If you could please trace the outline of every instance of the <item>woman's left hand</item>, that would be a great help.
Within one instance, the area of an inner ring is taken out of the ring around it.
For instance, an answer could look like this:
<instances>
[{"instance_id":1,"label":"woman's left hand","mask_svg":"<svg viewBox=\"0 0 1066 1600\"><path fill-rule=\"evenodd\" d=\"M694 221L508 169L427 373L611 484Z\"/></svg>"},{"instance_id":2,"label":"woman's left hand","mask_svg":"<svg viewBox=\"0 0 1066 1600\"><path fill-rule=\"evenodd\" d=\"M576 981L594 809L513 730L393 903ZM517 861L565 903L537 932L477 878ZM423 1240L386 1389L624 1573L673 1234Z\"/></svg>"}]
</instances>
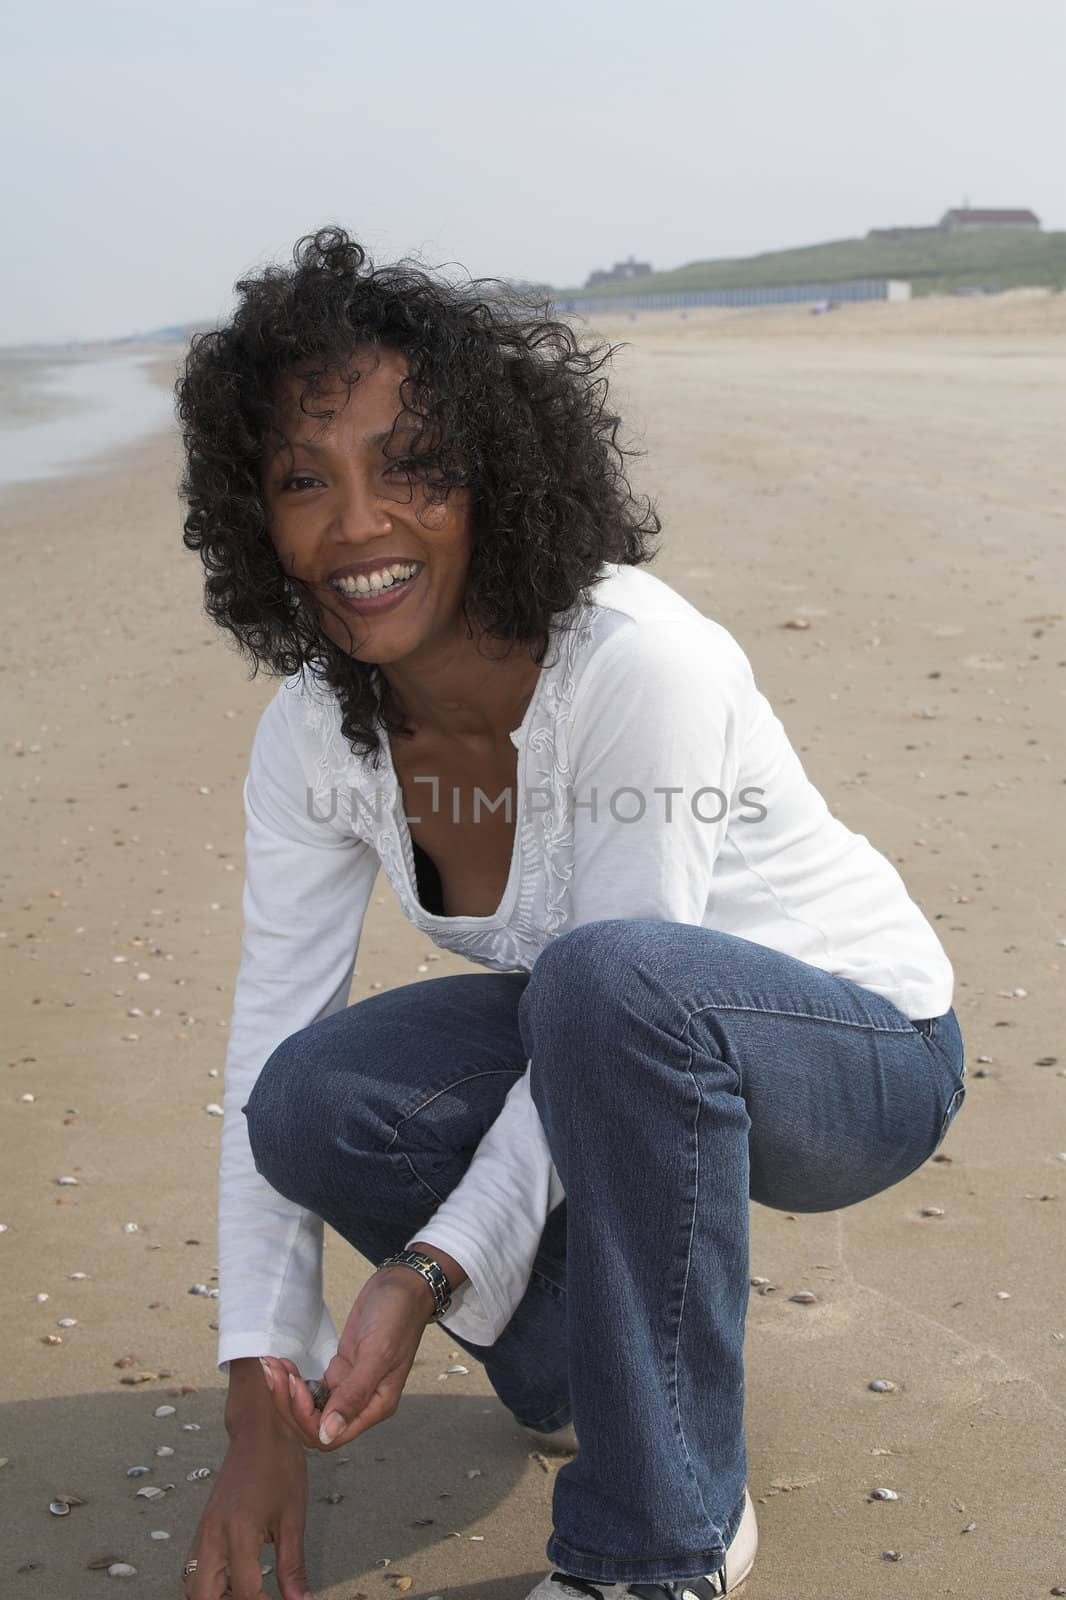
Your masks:
<instances>
[{"instance_id":1,"label":"woman's left hand","mask_svg":"<svg viewBox=\"0 0 1066 1600\"><path fill-rule=\"evenodd\" d=\"M336 1450L395 1413L423 1333L434 1313L433 1291L421 1277L402 1265L379 1270L368 1280L357 1297L340 1338L337 1351L322 1380L330 1391L323 1410L319 1411L294 1362L283 1358L260 1358L280 1416L310 1449Z\"/></svg>"}]
</instances>

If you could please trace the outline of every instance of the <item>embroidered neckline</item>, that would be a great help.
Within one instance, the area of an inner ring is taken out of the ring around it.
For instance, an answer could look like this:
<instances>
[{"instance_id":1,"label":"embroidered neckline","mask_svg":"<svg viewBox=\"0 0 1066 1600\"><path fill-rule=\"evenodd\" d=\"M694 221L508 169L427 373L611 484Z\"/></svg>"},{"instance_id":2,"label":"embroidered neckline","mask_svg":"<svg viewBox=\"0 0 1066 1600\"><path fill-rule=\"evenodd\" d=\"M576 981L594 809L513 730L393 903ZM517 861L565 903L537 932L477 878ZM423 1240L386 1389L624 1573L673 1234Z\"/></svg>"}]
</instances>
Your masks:
<instances>
[{"instance_id":1,"label":"embroidered neckline","mask_svg":"<svg viewBox=\"0 0 1066 1600\"><path fill-rule=\"evenodd\" d=\"M347 793L354 812L368 806L365 837L373 845L407 920L424 931L434 943L496 970L529 970L543 944L550 941L565 922L573 865L568 853L574 829L570 805L569 726L573 711L573 685L579 662L585 654L601 608L581 600L552 627L544 663L519 727L510 733L518 751L516 778L519 793L509 874L500 903L489 916L444 916L428 911L418 897L413 842L403 814L403 796L386 739L376 768L355 753L341 731L341 713L336 694L324 684L301 677L290 680L311 738L310 790L320 814L336 816L339 793ZM521 803L533 790L547 802L542 806Z\"/></svg>"},{"instance_id":2,"label":"embroidered neckline","mask_svg":"<svg viewBox=\"0 0 1066 1600\"><path fill-rule=\"evenodd\" d=\"M518 728L508 734L518 751L516 766L516 800L514 808L514 835L507 879L498 905L491 913L481 916L465 914L451 916L431 912L420 902L413 843L403 806L403 797L386 732L381 730L384 771L392 791L392 813L400 843L408 890L420 917L433 924L458 924L482 927L506 925L510 918L522 873L523 838L526 808L523 801L526 763L526 733L544 696L546 677L557 667L560 656L552 663L541 667L528 705Z\"/></svg>"}]
</instances>

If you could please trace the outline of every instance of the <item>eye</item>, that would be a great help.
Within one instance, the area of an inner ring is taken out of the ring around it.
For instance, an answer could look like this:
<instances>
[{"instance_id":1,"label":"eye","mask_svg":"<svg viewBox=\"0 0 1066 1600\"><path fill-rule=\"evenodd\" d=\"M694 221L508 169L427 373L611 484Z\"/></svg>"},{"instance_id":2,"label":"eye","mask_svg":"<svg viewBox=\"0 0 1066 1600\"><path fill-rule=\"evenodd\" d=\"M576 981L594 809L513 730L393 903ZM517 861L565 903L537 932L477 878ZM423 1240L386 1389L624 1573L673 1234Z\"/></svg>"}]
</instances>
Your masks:
<instances>
[{"instance_id":1,"label":"eye","mask_svg":"<svg viewBox=\"0 0 1066 1600\"><path fill-rule=\"evenodd\" d=\"M308 485L313 486L321 486L321 481L306 473L294 473L285 478L282 482L281 487L283 491L287 491Z\"/></svg>"}]
</instances>

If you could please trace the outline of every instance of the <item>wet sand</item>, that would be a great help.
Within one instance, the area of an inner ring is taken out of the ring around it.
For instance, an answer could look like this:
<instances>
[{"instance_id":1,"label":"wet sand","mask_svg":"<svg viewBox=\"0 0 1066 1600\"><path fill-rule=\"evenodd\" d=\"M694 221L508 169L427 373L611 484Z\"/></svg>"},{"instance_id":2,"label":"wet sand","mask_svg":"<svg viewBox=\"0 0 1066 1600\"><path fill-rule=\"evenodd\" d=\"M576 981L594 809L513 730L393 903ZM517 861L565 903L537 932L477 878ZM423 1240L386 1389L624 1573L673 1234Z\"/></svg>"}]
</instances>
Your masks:
<instances>
[{"instance_id":1,"label":"wet sand","mask_svg":"<svg viewBox=\"0 0 1066 1600\"><path fill-rule=\"evenodd\" d=\"M0 355L0 495L13 483L46 480L77 469L86 474L107 466L108 452L171 425L173 409L167 390L152 377L161 358L168 363L173 359L172 348L147 344L138 346L87 346L67 351Z\"/></svg>"},{"instance_id":2,"label":"wet sand","mask_svg":"<svg viewBox=\"0 0 1066 1600\"><path fill-rule=\"evenodd\" d=\"M775 1287L751 1298L747 1346L749 1452L762 1541L748 1600L1035 1600L1066 1580L1066 1553L1054 1529L1062 1502L1064 1121L1062 845L1062 477L1057 458L1066 304L1039 293L839 310L594 319L594 329L631 342L616 360L616 394L648 452L633 477L659 497L667 534L655 570L733 631L830 808L893 860L949 950L969 1065L969 1097L937 1161L878 1198L839 1214L789 1217L754 1207L751 1271ZM8 607L0 660L4 746L3 1003L5 1019L0 1329L6 1356L0 1424L0 1566L5 1594L81 1600L113 1581L86 1566L105 1555L138 1567L130 1593L180 1597L179 1565L211 1485L185 1475L224 1456L212 1301L188 1289L213 1282L218 1080L240 933L241 783L256 717L271 694L201 615L199 561L181 547L175 441L155 436L112 456L105 471L25 486L0 500ZM399 1412L338 1457L312 1456L308 1563L316 1596L385 1598L409 1575L409 1595L521 1600L545 1572L554 1462L540 1463L478 1369L442 1379L456 1347L439 1328L427 1332ZM363 936L352 997L414 979L431 946L404 921L382 875ZM326 1247L328 1293L340 1319L370 1268L334 1237ZM46 1508L62 1492L86 1501L61 1520ZM134 1497L143 1482L176 1485L154 1504ZM444 951L427 978L469 967Z\"/></svg>"}]
</instances>

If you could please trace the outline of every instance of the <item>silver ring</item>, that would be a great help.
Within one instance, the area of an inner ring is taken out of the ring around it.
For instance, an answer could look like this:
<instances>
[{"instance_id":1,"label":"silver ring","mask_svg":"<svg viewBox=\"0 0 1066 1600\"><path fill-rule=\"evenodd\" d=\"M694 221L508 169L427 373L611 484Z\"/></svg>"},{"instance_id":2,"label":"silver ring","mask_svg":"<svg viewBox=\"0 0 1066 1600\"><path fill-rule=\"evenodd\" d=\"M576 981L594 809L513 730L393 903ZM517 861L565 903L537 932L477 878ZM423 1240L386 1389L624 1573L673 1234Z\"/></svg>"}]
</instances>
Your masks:
<instances>
[{"instance_id":1,"label":"silver ring","mask_svg":"<svg viewBox=\"0 0 1066 1600\"><path fill-rule=\"evenodd\" d=\"M183 1563L182 1573L183 1577L187 1577L195 1573L198 1567L198 1563L196 1559L192 1559Z\"/></svg>"}]
</instances>

